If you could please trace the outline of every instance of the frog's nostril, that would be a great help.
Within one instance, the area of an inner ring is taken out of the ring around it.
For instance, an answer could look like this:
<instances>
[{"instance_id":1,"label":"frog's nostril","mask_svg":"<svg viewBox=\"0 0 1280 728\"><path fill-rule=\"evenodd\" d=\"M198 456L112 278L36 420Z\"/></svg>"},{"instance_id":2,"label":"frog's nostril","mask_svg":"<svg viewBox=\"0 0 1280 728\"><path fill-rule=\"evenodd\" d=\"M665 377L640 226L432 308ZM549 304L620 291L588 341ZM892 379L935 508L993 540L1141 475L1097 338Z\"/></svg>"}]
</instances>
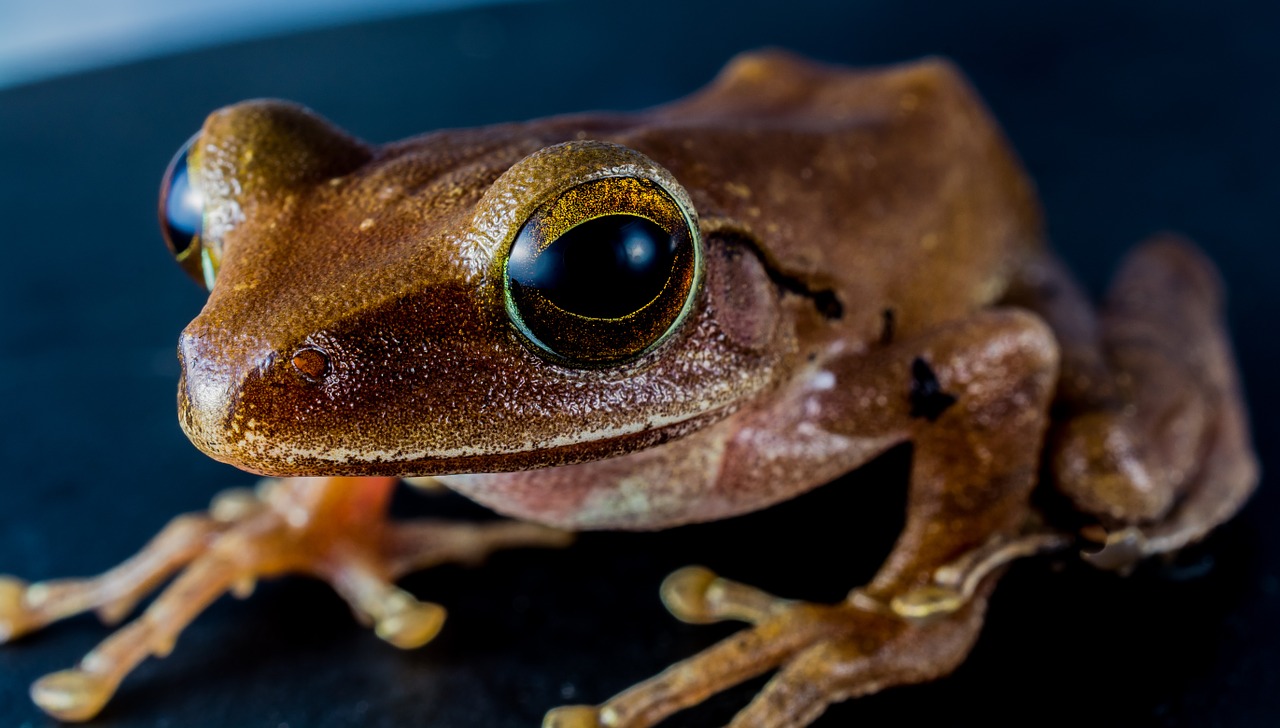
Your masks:
<instances>
[{"instance_id":1,"label":"frog's nostril","mask_svg":"<svg viewBox=\"0 0 1280 728\"><path fill-rule=\"evenodd\" d=\"M292 364L297 371L309 380L317 381L324 377L329 368L329 361L327 355L320 349L310 347L297 350L292 359Z\"/></svg>"}]
</instances>

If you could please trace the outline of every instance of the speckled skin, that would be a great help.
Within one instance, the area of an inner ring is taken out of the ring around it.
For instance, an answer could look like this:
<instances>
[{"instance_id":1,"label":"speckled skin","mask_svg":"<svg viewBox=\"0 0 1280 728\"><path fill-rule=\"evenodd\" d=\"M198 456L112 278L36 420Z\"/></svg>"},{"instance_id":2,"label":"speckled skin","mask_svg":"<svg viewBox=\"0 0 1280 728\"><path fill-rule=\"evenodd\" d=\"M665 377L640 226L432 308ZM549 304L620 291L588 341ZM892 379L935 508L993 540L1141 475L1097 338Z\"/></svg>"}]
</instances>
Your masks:
<instances>
[{"instance_id":1,"label":"speckled skin","mask_svg":"<svg viewBox=\"0 0 1280 728\"><path fill-rule=\"evenodd\" d=\"M907 525L876 577L833 606L782 600L695 568L678 571L662 587L667 607L685 621L742 620L753 626L600 705L552 710L546 728L643 728L751 676L778 670L733 726L805 726L836 701L947 674L969 653L1002 565L1022 556L1093 540L1092 563L1121 570L1144 556L1176 551L1233 515L1258 479L1213 266L1187 243L1165 235L1134 251L1097 312L1046 248L1030 184L974 93L948 63L933 60L864 72L824 67L777 52L739 57L707 89L679 102L637 114L576 116L429 135L379 148L366 147L298 106L252 101L213 113L191 149L188 171L205 196L204 252L222 265L207 305L181 336L180 422L195 444L216 458L271 476L351 476L268 480L257 495L231 492L204 516L179 518L135 559L97 579L34 586L0 577L0 637L15 636L81 610L113 611L186 567L143 617L102 644L78 667L39 680L32 694L46 710L69 721L92 718L141 659L166 652L188 621L219 594L274 573L305 572L327 579L387 642L413 648L433 638L445 614L393 586L399 574L448 560L473 561L497 547L563 545L565 534L526 522L473 525L387 522L385 506L397 476L436 475L447 485L516 518L566 529L652 529L731 516L796 496L903 442L913 443ZM575 368L539 354L507 317L504 258L529 215L571 186L615 177L637 177L664 188L702 253L686 315L652 351L620 365Z\"/></svg>"},{"instance_id":2,"label":"speckled skin","mask_svg":"<svg viewBox=\"0 0 1280 728\"><path fill-rule=\"evenodd\" d=\"M1029 186L980 103L955 71L940 60L855 75L775 54L742 58L707 89L683 101L635 115L581 116L433 134L375 150L360 145L300 109L274 102L247 102L212 115L192 151L192 169L209 193L207 219L237 221L206 233L224 248L223 266L205 311L183 333L182 423L194 442L214 457L269 474L420 474L519 470L590 460L667 441L748 408L754 417L797 419L777 390L801 387L823 368L809 356L876 346L890 309L896 336L907 336L994 303L1022 260L1041 249L1041 233ZM558 191L595 176L629 173L652 177L688 199L701 220L709 280L687 325L659 350L627 366L583 372L540 359L514 332L500 304L500 260L529 211ZM825 481L885 446L883 442L822 443L808 436L774 446L797 451L783 459L806 472L785 487L761 481L762 493L705 509L671 503L678 512L582 517L579 526L661 526L755 508ZM289 364L294 350L318 345L331 356L331 372L319 385L301 379ZM681 463L721 450L741 419L681 446ZM497 481L471 478L450 483L502 508ZM827 318L803 292L834 294L844 315ZM671 480L712 495L716 485L704 476ZM769 280L786 276L791 292Z\"/></svg>"}]
</instances>

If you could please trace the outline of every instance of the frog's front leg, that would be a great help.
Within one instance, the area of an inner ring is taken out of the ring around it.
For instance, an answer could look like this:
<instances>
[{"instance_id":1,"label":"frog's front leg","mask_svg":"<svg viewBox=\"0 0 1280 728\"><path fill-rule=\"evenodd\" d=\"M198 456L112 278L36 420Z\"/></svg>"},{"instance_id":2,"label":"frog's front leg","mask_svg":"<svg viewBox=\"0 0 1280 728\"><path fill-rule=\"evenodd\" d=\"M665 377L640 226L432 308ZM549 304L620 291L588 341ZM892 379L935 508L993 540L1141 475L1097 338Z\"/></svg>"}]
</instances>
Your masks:
<instances>
[{"instance_id":1,"label":"frog's front leg","mask_svg":"<svg viewBox=\"0 0 1280 728\"><path fill-rule=\"evenodd\" d=\"M699 570L679 572L663 587L666 602L679 617L697 622L739 618L755 625L597 707L561 708L548 715L547 727L646 727L723 689L775 668L777 673L756 699L734 719L732 726L805 726L830 704L891 686L933 679L952 671L968 653L980 628L987 597L1003 564L1016 557L1066 544L1057 534L1037 529L1028 500L1036 481L1058 364L1058 348L1052 332L1037 318L1021 311L988 311L870 354L848 355L821 364L834 379L808 393L818 414L812 425L839 436L915 443L906 526L888 560L870 584L853 591L843 603L827 606L784 601Z\"/></svg>"},{"instance_id":2,"label":"frog's front leg","mask_svg":"<svg viewBox=\"0 0 1280 728\"><path fill-rule=\"evenodd\" d=\"M16 637L73 614L95 610L109 623L123 618L136 603L177 571L177 576L140 617L108 638L72 669L43 677L32 688L32 697L45 711L65 721L89 720L101 710L127 674L145 658L170 653L182 629L225 592L247 597L257 579L296 572L326 579L351 606L360 619L373 624L379 637L405 650L426 644L438 633L446 614L440 605L420 602L392 582L408 572L446 562L476 562L496 549L523 546L559 546L568 543L567 533L511 520L477 524L430 521L391 523L386 520L386 504L397 481L393 478L294 478L263 480L257 491L235 490L217 497L208 513L178 517L136 556L97 578L27 584L0 576L0 638Z\"/></svg>"}]
</instances>

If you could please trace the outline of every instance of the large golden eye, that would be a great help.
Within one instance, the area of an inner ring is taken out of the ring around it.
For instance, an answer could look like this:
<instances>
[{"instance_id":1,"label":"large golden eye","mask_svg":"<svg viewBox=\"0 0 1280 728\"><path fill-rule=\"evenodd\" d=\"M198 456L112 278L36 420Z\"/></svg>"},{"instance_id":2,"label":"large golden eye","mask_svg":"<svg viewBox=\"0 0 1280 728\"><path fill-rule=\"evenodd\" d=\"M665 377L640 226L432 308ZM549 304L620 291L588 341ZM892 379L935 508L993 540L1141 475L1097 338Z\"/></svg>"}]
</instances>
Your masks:
<instances>
[{"instance_id":1,"label":"large golden eye","mask_svg":"<svg viewBox=\"0 0 1280 728\"><path fill-rule=\"evenodd\" d=\"M193 182L188 167L189 152L194 141L195 136L179 150L170 163L162 180L159 204L159 215L162 233L167 246L184 271L205 288L211 291L216 277L218 263L217 256L202 242L204 205L204 195Z\"/></svg>"},{"instance_id":2,"label":"large golden eye","mask_svg":"<svg viewBox=\"0 0 1280 728\"><path fill-rule=\"evenodd\" d=\"M660 184L644 178L616 177L593 180L570 188L534 212L516 236L505 265L505 300L508 313L516 328L538 350L569 366L600 367L626 362L654 349L674 331L692 307L702 264L697 228L692 216Z\"/></svg>"}]
</instances>

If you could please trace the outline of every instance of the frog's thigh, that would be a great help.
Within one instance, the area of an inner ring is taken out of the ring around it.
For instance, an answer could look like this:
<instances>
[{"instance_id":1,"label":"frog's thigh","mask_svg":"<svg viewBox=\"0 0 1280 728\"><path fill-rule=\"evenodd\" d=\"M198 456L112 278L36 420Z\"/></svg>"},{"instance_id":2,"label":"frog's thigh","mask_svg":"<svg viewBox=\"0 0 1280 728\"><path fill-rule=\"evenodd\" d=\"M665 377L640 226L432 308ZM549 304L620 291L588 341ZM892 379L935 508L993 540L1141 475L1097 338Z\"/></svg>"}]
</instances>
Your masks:
<instances>
[{"instance_id":1,"label":"frog's thigh","mask_svg":"<svg viewBox=\"0 0 1280 728\"><path fill-rule=\"evenodd\" d=\"M1062 409L1066 414L1052 437L1051 470L1056 486L1082 510L1095 516L1110 530L1108 552L1093 560L1103 566L1123 566L1140 556L1174 550L1200 538L1238 509L1258 480L1233 358L1222 319L1222 293L1214 266L1189 243L1167 236L1149 241L1130 255L1115 277L1095 326L1058 326L1072 316L1049 317L1067 349L1086 353L1064 361ZM1077 361L1089 361L1088 349L1094 350L1090 366L1076 366ZM1075 313L1075 321L1089 314Z\"/></svg>"}]
</instances>

